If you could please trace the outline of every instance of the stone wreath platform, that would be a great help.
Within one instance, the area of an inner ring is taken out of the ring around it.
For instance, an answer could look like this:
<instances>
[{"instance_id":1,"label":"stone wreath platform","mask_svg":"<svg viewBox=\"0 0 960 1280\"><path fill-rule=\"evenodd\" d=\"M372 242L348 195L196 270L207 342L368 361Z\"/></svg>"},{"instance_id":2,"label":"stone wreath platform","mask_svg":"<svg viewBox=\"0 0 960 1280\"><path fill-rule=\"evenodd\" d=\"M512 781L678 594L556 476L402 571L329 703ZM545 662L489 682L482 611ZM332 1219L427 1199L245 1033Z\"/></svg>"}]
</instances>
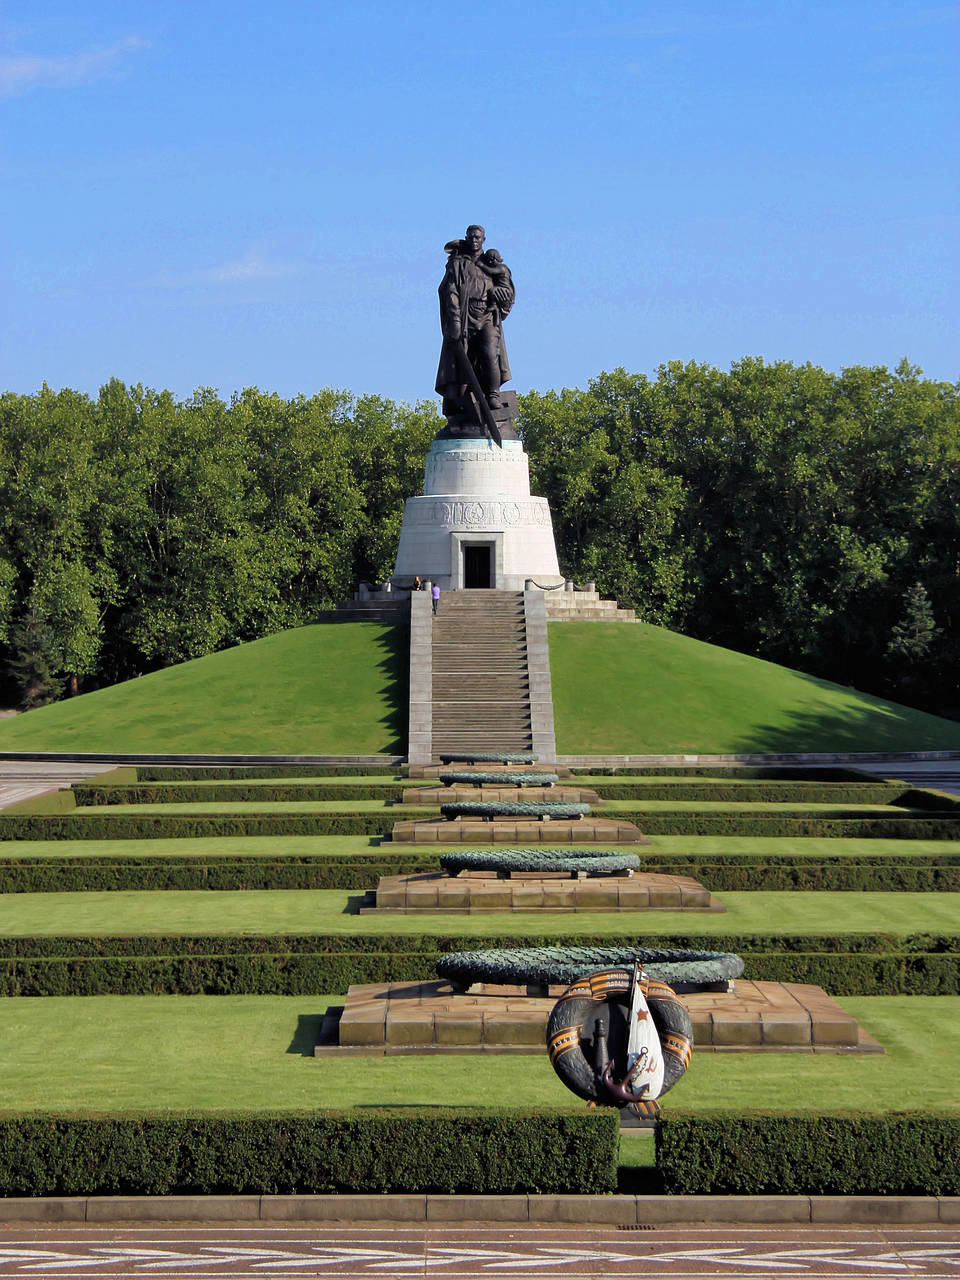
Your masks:
<instances>
[{"instance_id":1,"label":"stone wreath platform","mask_svg":"<svg viewBox=\"0 0 960 1280\"><path fill-rule=\"evenodd\" d=\"M568 803L584 803L594 805L603 803L595 790L559 785L536 787L517 787L492 785L474 786L465 783L447 786L405 788L402 793L402 803L412 805L437 805L467 801L546 801Z\"/></svg>"},{"instance_id":2,"label":"stone wreath platform","mask_svg":"<svg viewBox=\"0 0 960 1280\"><path fill-rule=\"evenodd\" d=\"M544 1054L546 1018L565 987L551 987L545 998L538 988L476 984L465 994L456 994L449 982L438 980L350 986L337 1029L328 1014L314 1056L498 1052ZM683 996L693 1024L695 1052L788 1052L883 1053L883 1048L819 986L738 979L732 992L695 992ZM338 1033L339 1042L327 1042Z\"/></svg>"},{"instance_id":3,"label":"stone wreath platform","mask_svg":"<svg viewBox=\"0 0 960 1280\"><path fill-rule=\"evenodd\" d=\"M476 818L448 820L442 818L404 820L394 824L391 835L393 842L425 844L511 844L518 845L541 844L645 844L650 843L633 823L622 820L605 819L591 814L577 819L536 819L500 818L485 820Z\"/></svg>"},{"instance_id":4,"label":"stone wreath platform","mask_svg":"<svg viewBox=\"0 0 960 1280\"><path fill-rule=\"evenodd\" d=\"M391 912L408 914L436 912L451 913L477 913L497 911L541 911L556 912L665 910L670 911L725 911L723 906L705 887L691 877L639 872L590 877L583 872L512 873L504 879L489 871L463 871L455 877L440 872L380 877L373 906L361 907L361 914Z\"/></svg>"},{"instance_id":5,"label":"stone wreath platform","mask_svg":"<svg viewBox=\"0 0 960 1280\"><path fill-rule=\"evenodd\" d=\"M557 774L560 779L575 779L575 775L569 766L548 762L499 764L495 762L477 763L459 762L455 764L408 764L403 766L401 771L411 778L441 779L443 772L454 771L461 773L472 772L479 773L507 769L511 772L538 772L547 771Z\"/></svg>"}]
</instances>

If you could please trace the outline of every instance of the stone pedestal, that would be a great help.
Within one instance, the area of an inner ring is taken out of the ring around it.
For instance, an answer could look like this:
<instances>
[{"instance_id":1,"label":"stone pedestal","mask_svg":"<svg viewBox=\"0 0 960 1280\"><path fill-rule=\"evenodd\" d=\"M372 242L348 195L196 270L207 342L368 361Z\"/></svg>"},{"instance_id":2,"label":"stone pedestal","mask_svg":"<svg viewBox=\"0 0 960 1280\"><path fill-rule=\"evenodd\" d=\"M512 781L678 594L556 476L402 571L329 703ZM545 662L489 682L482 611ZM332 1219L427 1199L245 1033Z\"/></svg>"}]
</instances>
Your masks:
<instances>
[{"instance_id":1,"label":"stone pedestal","mask_svg":"<svg viewBox=\"0 0 960 1280\"><path fill-rule=\"evenodd\" d=\"M525 988L477 984L465 994L458 994L443 980L350 986L339 1026L339 1044L316 1046L315 1056L343 1053L439 1053L480 1052L544 1054L545 1028L550 1010L565 988L551 987L549 997L531 996ZM883 1053L883 1049L842 1007L818 986L738 979L732 992L699 992L683 995L694 1029L695 1056L706 1052Z\"/></svg>"},{"instance_id":2,"label":"stone pedestal","mask_svg":"<svg viewBox=\"0 0 960 1280\"><path fill-rule=\"evenodd\" d=\"M547 499L530 495L528 461L520 441L505 439L501 448L489 439L437 439L433 441L426 460L424 494L406 500L393 583L404 588L411 585L416 575L438 584L442 591L466 588L486 587L502 590L523 590L528 580L548 589L562 584Z\"/></svg>"}]
</instances>

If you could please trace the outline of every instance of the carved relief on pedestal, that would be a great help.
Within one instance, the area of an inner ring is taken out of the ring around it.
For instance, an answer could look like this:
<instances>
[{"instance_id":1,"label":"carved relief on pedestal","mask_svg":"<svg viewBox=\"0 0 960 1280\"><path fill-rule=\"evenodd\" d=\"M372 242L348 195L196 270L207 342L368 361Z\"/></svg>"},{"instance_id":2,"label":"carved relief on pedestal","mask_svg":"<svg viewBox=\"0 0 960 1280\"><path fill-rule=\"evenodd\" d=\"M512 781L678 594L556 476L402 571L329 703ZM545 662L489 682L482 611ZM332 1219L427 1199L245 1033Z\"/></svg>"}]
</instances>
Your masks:
<instances>
[{"instance_id":1,"label":"carved relief on pedestal","mask_svg":"<svg viewBox=\"0 0 960 1280\"><path fill-rule=\"evenodd\" d=\"M550 521L545 501L516 502L511 500L501 501L451 500L434 502L428 510L428 522L448 526L462 526L499 528L525 524L545 525Z\"/></svg>"}]
</instances>

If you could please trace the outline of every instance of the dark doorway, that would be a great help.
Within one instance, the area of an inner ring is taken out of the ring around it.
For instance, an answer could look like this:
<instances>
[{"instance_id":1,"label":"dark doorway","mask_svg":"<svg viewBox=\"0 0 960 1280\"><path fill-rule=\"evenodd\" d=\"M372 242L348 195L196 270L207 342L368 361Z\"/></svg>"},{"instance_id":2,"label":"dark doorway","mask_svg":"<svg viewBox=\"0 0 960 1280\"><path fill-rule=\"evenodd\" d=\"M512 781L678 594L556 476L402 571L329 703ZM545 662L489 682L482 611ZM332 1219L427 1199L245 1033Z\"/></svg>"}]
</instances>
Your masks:
<instances>
[{"instance_id":1,"label":"dark doorway","mask_svg":"<svg viewBox=\"0 0 960 1280\"><path fill-rule=\"evenodd\" d=\"M492 548L488 545L467 545L463 547L464 561L464 587L470 589L491 588L491 554Z\"/></svg>"}]
</instances>

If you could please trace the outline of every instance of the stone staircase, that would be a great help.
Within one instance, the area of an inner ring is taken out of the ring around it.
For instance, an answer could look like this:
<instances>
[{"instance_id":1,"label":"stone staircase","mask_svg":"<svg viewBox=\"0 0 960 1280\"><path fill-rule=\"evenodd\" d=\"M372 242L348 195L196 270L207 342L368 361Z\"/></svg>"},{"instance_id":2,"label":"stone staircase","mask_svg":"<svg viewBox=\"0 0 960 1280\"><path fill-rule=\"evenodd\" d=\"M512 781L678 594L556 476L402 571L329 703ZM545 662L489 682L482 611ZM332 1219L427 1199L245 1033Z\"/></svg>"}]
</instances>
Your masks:
<instances>
[{"instance_id":1,"label":"stone staircase","mask_svg":"<svg viewBox=\"0 0 960 1280\"><path fill-rule=\"evenodd\" d=\"M432 747L435 758L446 752L487 751L509 752L530 751L533 747L533 735L524 602L523 592L487 590L460 590L442 594L437 615L432 622Z\"/></svg>"}]
</instances>

